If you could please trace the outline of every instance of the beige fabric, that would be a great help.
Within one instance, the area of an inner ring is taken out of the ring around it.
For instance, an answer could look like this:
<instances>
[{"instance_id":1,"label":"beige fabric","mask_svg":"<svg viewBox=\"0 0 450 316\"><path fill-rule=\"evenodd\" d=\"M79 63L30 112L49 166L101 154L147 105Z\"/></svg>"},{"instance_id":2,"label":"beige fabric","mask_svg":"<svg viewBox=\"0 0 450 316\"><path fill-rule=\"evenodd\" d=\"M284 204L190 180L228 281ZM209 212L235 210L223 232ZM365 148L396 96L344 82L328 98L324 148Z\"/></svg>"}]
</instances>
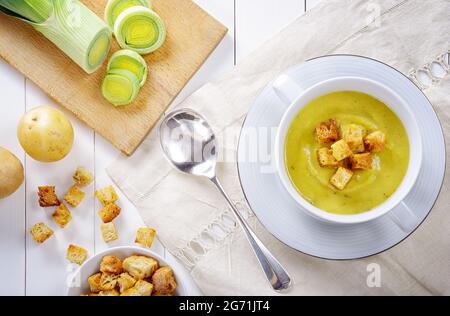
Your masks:
<instances>
[{"instance_id":1,"label":"beige fabric","mask_svg":"<svg viewBox=\"0 0 450 316\"><path fill-rule=\"evenodd\" d=\"M288 68L316 56L334 53L348 53L364 55L384 61L407 74L434 60L437 55L448 51L450 47L450 0L377 0L326 0L314 9L298 19L239 65L222 79L206 85L179 106L192 108L206 116L220 138L228 138L223 153L228 160L234 157L237 136L244 117L258 93L273 79ZM158 230L160 238L168 249L183 260L201 289L207 295L273 295L241 230L223 224L229 214L224 200L207 181L183 175L173 170L164 159L154 130L131 158L120 157L109 169L110 175L138 208L146 223ZM246 209L238 182L235 162L230 162L219 165L219 174L231 196L248 216L257 233L292 274L295 284L290 294L303 295L337 295L450 294L450 226L448 165L444 188L433 211L424 224L409 239L393 249L375 257L348 262L337 262L315 259L292 250L270 236ZM450 75L425 91L439 114L448 142L450 135ZM368 263L379 263L382 275L382 288L369 288L366 284ZM216 238L219 231L223 234L214 240L207 238L210 230ZM372 20L378 11L382 15ZM199 241L204 247L197 247ZM186 260L186 253L192 259Z\"/></svg>"}]
</instances>

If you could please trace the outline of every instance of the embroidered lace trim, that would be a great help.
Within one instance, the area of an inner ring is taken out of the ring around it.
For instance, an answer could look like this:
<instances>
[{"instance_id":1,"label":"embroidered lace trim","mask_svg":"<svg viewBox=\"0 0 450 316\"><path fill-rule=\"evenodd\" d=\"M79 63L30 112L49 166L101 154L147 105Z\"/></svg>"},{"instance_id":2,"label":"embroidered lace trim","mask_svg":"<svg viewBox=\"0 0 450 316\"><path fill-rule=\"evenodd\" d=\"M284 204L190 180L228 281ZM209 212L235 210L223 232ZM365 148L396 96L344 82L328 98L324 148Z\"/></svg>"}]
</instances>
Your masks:
<instances>
[{"instance_id":1,"label":"embroidered lace trim","mask_svg":"<svg viewBox=\"0 0 450 316\"><path fill-rule=\"evenodd\" d=\"M176 249L173 253L179 260L183 262L188 269L192 270L198 261L211 250L216 249L224 244L235 231L238 227L238 224L230 210L225 210L214 220L198 235L186 244L184 247ZM236 203L237 208L246 219L255 216L248 209L244 200Z\"/></svg>"},{"instance_id":2,"label":"embroidered lace trim","mask_svg":"<svg viewBox=\"0 0 450 316\"><path fill-rule=\"evenodd\" d=\"M422 90L425 90L431 87L439 84L441 80L450 74L450 48L448 51L438 56L437 56L435 60L428 63L422 67L418 69L412 69L409 74L410 79Z\"/></svg>"}]
</instances>

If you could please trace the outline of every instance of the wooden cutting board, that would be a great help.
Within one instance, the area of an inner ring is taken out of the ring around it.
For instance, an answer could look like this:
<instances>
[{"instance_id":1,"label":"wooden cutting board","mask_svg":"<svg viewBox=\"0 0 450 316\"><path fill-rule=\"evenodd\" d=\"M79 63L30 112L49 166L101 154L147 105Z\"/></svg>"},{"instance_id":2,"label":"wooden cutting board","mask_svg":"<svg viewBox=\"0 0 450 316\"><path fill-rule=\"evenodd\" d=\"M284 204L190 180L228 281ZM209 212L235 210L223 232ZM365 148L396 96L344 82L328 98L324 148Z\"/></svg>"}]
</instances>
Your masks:
<instances>
[{"instance_id":1,"label":"wooden cutting board","mask_svg":"<svg viewBox=\"0 0 450 316\"><path fill-rule=\"evenodd\" d=\"M119 108L115 108L103 99L99 87L105 72L105 65L94 74L88 75L82 70L49 41L27 24L0 13L0 56L35 83L52 98L97 132L128 156L132 154L155 124L170 104L227 33L227 29L190 0L153 0L154 9L163 19L167 28L167 38L162 48L152 54L145 56L150 68L148 81L133 104ZM82 2L102 17L107 0L82 0ZM114 39L111 53L120 48Z\"/></svg>"}]
</instances>

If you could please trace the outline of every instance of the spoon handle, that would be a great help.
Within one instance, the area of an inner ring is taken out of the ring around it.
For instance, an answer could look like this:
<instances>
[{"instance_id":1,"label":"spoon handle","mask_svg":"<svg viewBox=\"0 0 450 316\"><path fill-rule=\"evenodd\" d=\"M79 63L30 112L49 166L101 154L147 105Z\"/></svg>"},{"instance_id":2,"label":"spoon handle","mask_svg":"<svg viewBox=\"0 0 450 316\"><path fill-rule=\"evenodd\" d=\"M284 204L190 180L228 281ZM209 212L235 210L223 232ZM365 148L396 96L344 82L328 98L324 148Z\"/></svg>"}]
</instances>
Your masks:
<instances>
[{"instance_id":1,"label":"spoon handle","mask_svg":"<svg viewBox=\"0 0 450 316\"><path fill-rule=\"evenodd\" d=\"M252 247L254 252L258 259L267 278L274 290L279 291L285 290L289 288L291 284L291 278L283 267L275 258L256 235L247 223L228 196L217 177L214 177L210 179L217 187L228 202L245 234Z\"/></svg>"}]
</instances>

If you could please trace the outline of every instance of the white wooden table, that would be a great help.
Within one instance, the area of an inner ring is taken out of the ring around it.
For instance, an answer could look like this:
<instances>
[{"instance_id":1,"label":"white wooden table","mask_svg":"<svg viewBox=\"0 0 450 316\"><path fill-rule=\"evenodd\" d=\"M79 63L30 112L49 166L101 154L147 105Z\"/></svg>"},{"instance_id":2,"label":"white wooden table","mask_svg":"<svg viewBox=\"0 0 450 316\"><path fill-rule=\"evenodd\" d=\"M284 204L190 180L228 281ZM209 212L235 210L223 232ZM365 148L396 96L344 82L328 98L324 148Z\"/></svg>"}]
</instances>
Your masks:
<instances>
[{"instance_id":1,"label":"white wooden table","mask_svg":"<svg viewBox=\"0 0 450 316\"><path fill-rule=\"evenodd\" d=\"M90 255L112 246L133 244L136 230L140 226L144 225L137 211L129 201L121 194L120 201L123 211L115 222L119 233L119 240L108 245L104 243L100 231L100 220L97 214L99 206L93 195L95 189L112 183L105 173L105 167L117 157L118 152L100 136L69 114L75 130L76 139L71 154L60 162L51 164L39 163L26 156L19 144L16 135L16 128L19 120L24 113L34 107L41 105L51 105L57 107L40 89L0 59L0 146L7 148L17 155L24 165L26 173L26 182L13 196L0 201L0 278L1 282L0 295L63 295L67 277L73 268L65 259L66 248L70 242L88 248ZM205 9L229 28L229 33L221 44L178 97L175 104L181 101L205 83L228 71L264 42L293 20L316 4L319 0L195 0ZM53 209L43 209L38 206L36 190L39 185L56 185L61 196L70 187L72 171L81 164L95 173L95 183L86 189L87 197L78 208L74 209L72 222L63 230L57 227L51 217ZM45 222L57 232L55 236L42 245L37 245L29 234L30 227L41 220ZM160 242L155 242L153 250L164 256L168 256Z\"/></svg>"}]
</instances>

